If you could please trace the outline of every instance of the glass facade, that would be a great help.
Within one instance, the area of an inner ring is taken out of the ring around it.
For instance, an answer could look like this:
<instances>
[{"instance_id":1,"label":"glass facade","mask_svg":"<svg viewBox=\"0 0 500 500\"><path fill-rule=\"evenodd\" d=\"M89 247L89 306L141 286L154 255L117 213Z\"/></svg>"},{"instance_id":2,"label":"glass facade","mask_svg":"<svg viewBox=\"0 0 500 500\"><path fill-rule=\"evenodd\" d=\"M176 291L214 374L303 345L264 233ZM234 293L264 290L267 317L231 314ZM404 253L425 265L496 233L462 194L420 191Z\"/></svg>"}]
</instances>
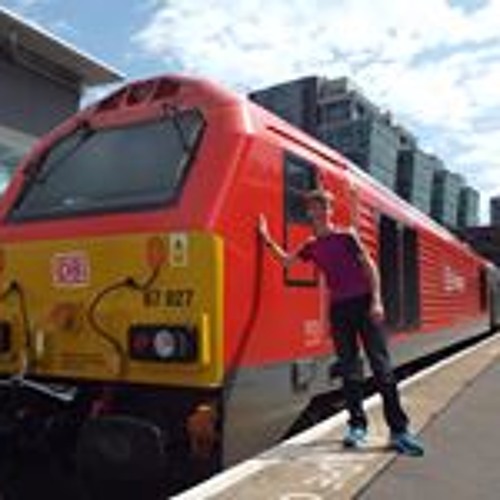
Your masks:
<instances>
[{"instance_id":1,"label":"glass facade","mask_svg":"<svg viewBox=\"0 0 500 500\"><path fill-rule=\"evenodd\" d=\"M318 128L318 137L324 142L339 151L364 170L369 170L369 146L371 138L370 135L370 123L366 120L359 120L357 121L347 121L336 126L322 126Z\"/></svg>"},{"instance_id":2,"label":"glass facade","mask_svg":"<svg viewBox=\"0 0 500 500\"><path fill-rule=\"evenodd\" d=\"M316 135L316 127L318 120L315 103L317 99L317 78L313 77L309 77L296 80L253 92L249 94L250 99L267 109L271 111L295 126L313 135Z\"/></svg>"},{"instance_id":3,"label":"glass facade","mask_svg":"<svg viewBox=\"0 0 500 500\"><path fill-rule=\"evenodd\" d=\"M490 214L491 224L495 226L500 226L500 196L495 196L497 197L492 197L490 200Z\"/></svg>"},{"instance_id":4,"label":"glass facade","mask_svg":"<svg viewBox=\"0 0 500 500\"><path fill-rule=\"evenodd\" d=\"M371 129L370 140L370 148L369 171L372 175L386 186L392 190L396 189L395 188L397 160L399 142L398 137L391 126L384 121L378 120L373 120Z\"/></svg>"},{"instance_id":5,"label":"glass facade","mask_svg":"<svg viewBox=\"0 0 500 500\"><path fill-rule=\"evenodd\" d=\"M460 192L464 185L464 181L462 177L457 174L452 173L446 170L439 170L434 173L432 200L431 213L434 218L443 224L449 227L457 227L458 223L458 204Z\"/></svg>"},{"instance_id":6,"label":"glass facade","mask_svg":"<svg viewBox=\"0 0 500 500\"><path fill-rule=\"evenodd\" d=\"M478 219L478 201L474 190L461 195L465 183L462 177L447 171L440 159L419 149L416 138L404 128L394 123L389 113L384 113L376 106L365 98L360 90L347 77L332 80L316 77L309 77L254 92L249 97L290 122L326 143L343 154L358 166L422 211L450 227L463 223L469 224ZM446 173L435 174L441 171Z\"/></svg>"},{"instance_id":7,"label":"glass facade","mask_svg":"<svg viewBox=\"0 0 500 500\"><path fill-rule=\"evenodd\" d=\"M479 217L478 219L480 197L479 193L475 190L467 186L461 189L459 197L458 218L458 226L461 228L473 227L479 225Z\"/></svg>"},{"instance_id":8,"label":"glass facade","mask_svg":"<svg viewBox=\"0 0 500 500\"><path fill-rule=\"evenodd\" d=\"M359 112L360 105L354 100L349 104L350 120L343 119L338 121L322 122L318 128L319 138L342 153L357 165L369 173L375 178L391 189L395 189L397 159L399 143L398 137L394 130L381 118L375 115L370 116L366 108L364 112ZM337 101L343 103L347 101Z\"/></svg>"},{"instance_id":9,"label":"glass facade","mask_svg":"<svg viewBox=\"0 0 500 500\"><path fill-rule=\"evenodd\" d=\"M396 190L399 195L425 213L431 215L431 199L434 171L443 164L436 158L423 152L415 148L411 149L401 150L398 155L398 164Z\"/></svg>"},{"instance_id":10,"label":"glass facade","mask_svg":"<svg viewBox=\"0 0 500 500\"><path fill-rule=\"evenodd\" d=\"M391 189L395 189L397 158L399 143L399 136L387 116L383 114L361 94L357 88L347 79L328 80L315 77L309 77L250 93L250 98L339 151L361 168Z\"/></svg>"}]
</instances>

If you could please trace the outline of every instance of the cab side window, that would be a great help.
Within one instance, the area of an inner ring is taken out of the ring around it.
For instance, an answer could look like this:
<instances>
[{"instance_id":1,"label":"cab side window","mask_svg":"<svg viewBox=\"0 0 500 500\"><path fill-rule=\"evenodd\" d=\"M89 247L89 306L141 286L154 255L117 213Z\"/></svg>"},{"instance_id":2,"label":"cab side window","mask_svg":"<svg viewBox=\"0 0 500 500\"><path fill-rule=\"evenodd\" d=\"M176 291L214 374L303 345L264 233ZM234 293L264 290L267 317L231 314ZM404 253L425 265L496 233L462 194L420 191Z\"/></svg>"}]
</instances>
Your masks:
<instances>
[{"instance_id":1,"label":"cab side window","mask_svg":"<svg viewBox=\"0 0 500 500\"><path fill-rule=\"evenodd\" d=\"M292 154L287 154L285 160L285 210L286 222L291 223L305 225L309 224L303 197L305 193L318 187L316 171L315 167L310 163Z\"/></svg>"},{"instance_id":2,"label":"cab side window","mask_svg":"<svg viewBox=\"0 0 500 500\"><path fill-rule=\"evenodd\" d=\"M284 160L284 240L286 249L295 249L309 237L311 233L310 222L304 202L304 194L318 187L318 179L317 169L315 165L299 157L288 153ZM316 287L318 283L317 273L312 263L299 262L284 271L284 279L287 286Z\"/></svg>"}]
</instances>

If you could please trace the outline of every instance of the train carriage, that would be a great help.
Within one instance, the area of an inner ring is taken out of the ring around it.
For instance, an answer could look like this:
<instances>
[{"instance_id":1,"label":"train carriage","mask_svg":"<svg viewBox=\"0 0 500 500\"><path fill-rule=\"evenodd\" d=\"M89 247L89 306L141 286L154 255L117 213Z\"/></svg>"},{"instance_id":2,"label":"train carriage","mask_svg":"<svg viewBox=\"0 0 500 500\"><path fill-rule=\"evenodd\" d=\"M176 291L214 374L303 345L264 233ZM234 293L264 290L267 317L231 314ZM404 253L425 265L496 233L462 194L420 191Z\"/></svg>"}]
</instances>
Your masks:
<instances>
[{"instance_id":1,"label":"train carriage","mask_svg":"<svg viewBox=\"0 0 500 500\"><path fill-rule=\"evenodd\" d=\"M296 246L311 230L300 200L302 192L320 185L330 189L337 198L336 223L355 227L380 266L387 326L398 365L490 328L492 315L493 271L471 249L367 176L340 155L252 103L202 79L166 76L129 84L66 121L41 140L19 166L0 206L0 411L5 430L0 437L9 449L21 449L35 432L44 447L65 458L65 467L86 480L89 489L133 495L141 479L151 485L153 497L158 491L171 491L258 451L285 435L315 396L337 386L330 374L332 349L327 318L327 296L324 283L311 266L304 263L283 271L266 253L256 232L257 215L264 213L286 249Z\"/></svg>"}]
</instances>

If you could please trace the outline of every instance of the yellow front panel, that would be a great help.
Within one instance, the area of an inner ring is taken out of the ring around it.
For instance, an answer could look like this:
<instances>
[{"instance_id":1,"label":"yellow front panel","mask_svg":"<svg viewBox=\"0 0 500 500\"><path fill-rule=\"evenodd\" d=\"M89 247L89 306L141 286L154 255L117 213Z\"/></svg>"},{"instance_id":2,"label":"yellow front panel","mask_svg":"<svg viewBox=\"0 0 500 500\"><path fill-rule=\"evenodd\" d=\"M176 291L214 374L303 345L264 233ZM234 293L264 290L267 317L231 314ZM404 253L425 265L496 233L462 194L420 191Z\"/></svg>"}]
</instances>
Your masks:
<instances>
[{"instance_id":1,"label":"yellow front panel","mask_svg":"<svg viewBox=\"0 0 500 500\"><path fill-rule=\"evenodd\" d=\"M13 330L13 345L10 353L0 355L0 373L18 373L26 366L31 374L98 380L118 380L165 385L216 386L222 379L222 285L223 255L221 238L208 234L191 232L165 235L145 234L62 241L41 241L2 245L4 268L0 275L0 320L11 322ZM196 327L199 348L198 359L193 362L136 361L129 358L128 333L130 326L137 325L186 325ZM147 258L152 238L162 242L159 247L167 252L155 279L146 288L142 288L154 275L154 264Z\"/></svg>"}]
</instances>

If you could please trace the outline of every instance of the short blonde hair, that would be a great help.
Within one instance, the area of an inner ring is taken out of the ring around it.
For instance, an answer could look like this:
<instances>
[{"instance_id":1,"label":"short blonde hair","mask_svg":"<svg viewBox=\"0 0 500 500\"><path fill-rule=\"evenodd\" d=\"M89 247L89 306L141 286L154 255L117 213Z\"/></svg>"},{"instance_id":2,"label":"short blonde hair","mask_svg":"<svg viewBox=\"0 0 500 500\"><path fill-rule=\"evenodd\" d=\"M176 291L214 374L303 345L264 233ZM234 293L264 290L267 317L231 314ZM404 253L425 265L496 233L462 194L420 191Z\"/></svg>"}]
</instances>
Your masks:
<instances>
[{"instance_id":1,"label":"short blonde hair","mask_svg":"<svg viewBox=\"0 0 500 500\"><path fill-rule=\"evenodd\" d=\"M329 191L325 189L317 189L304 193L304 200L306 204L308 204L316 202L322 204L324 207L333 203L335 199L333 194Z\"/></svg>"}]
</instances>

